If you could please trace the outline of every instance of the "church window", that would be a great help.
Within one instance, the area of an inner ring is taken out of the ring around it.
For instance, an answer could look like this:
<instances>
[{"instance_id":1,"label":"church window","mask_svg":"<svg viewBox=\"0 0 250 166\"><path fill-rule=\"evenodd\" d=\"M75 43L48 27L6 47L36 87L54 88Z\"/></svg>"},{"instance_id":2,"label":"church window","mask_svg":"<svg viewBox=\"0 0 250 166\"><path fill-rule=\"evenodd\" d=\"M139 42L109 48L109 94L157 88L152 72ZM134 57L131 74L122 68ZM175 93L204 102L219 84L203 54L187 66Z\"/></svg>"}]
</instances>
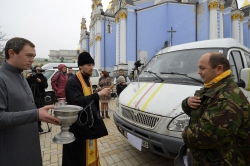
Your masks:
<instances>
[{"instance_id":1,"label":"church window","mask_svg":"<svg viewBox=\"0 0 250 166\"><path fill-rule=\"evenodd\" d=\"M106 31L108 33L112 33L112 26L110 22L110 20L107 24Z\"/></svg>"}]
</instances>

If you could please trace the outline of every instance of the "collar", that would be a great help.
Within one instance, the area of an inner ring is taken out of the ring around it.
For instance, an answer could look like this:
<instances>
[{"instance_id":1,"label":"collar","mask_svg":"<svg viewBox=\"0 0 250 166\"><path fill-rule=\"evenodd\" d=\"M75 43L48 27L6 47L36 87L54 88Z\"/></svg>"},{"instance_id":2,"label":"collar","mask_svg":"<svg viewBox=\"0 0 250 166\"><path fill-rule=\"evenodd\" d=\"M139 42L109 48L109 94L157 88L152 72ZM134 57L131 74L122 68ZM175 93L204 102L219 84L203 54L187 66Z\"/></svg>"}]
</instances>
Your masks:
<instances>
[{"instance_id":1,"label":"collar","mask_svg":"<svg viewBox=\"0 0 250 166\"><path fill-rule=\"evenodd\" d=\"M4 61L2 65L2 67L12 72L20 74L24 71L23 70L18 68L11 65L5 60Z\"/></svg>"},{"instance_id":2,"label":"collar","mask_svg":"<svg viewBox=\"0 0 250 166\"><path fill-rule=\"evenodd\" d=\"M204 83L204 85L206 88L210 88L216 84L223 79L231 74L231 70L229 69L225 71L221 74L208 83Z\"/></svg>"},{"instance_id":3,"label":"collar","mask_svg":"<svg viewBox=\"0 0 250 166\"><path fill-rule=\"evenodd\" d=\"M200 96L202 98L203 96L207 96L208 97L213 98L219 90L223 88L229 84L231 84L233 81L234 83L234 81L231 75L228 76L223 79L218 83L213 86L214 87L208 88L205 87L198 91L196 92L200 93L197 95Z\"/></svg>"}]
</instances>

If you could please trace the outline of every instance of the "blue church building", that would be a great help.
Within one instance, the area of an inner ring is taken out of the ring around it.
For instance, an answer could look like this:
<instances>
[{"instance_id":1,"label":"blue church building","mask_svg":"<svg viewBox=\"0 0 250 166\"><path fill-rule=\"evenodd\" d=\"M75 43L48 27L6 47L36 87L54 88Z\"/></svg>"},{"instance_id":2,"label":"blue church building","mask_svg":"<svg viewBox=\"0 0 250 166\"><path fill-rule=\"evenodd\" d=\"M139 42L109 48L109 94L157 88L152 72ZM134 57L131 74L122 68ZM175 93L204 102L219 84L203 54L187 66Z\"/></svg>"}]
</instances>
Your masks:
<instances>
[{"instance_id":1,"label":"blue church building","mask_svg":"<svg viewBox=\"0 0 250 166\"><path fill-rule=\"evenodd\" d=\"M81 34L79 43L80 47L80 52L86 51L90 53L95 60L95 64L96 68L108 71L110 75L115 74L121 68L128 72L132 70L134 62L140 59L142 63L146 63L159 51L163 48L190 42L221 38L234 38L239 42L250 48L250 12L249 14L250 6L248 0L244 2L243 7L239 9L236 0L172 0L111 0L107 9L104 11L101 0L92 0L92 7L91 20L88 31L85 18L82 18L81 27Z\"/></svg>"}]
</instances>

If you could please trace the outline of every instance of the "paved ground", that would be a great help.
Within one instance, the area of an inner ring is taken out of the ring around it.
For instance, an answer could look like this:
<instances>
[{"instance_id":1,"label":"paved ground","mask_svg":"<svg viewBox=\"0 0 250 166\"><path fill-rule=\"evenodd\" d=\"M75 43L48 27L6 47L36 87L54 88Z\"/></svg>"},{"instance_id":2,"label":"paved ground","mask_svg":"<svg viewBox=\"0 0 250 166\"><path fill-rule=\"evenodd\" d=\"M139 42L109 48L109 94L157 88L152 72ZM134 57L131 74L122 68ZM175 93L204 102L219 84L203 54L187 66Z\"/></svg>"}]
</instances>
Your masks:
<instances>
[{"instance_id":1,"label":"paved ground","mask_svg":"<svg viewBox=\"0 0 250 166\"><path fill-rule=\"evenodd\" d=\"M109 105L111 110L109 112L111 119L104 119L104 121L108 130L109 135L98 139L98 145L100 156L100 161L102 166L173 166L173 160L169 159L159 156L147 151L140 151L136 149L131 145L130 145L125 137L120 134L115 125L113 121L113 110L115 110L115 100L112 100ZM60 127L52 125L52 131L48 133L42 134L40 135L41 151L42 149L43 166L60 166L62 162L62 145L52 143L52 139L54 135L60 132ZM46 123L43 123L43 128L45 132L47 128Z\"/></svg>"}]
</instances>

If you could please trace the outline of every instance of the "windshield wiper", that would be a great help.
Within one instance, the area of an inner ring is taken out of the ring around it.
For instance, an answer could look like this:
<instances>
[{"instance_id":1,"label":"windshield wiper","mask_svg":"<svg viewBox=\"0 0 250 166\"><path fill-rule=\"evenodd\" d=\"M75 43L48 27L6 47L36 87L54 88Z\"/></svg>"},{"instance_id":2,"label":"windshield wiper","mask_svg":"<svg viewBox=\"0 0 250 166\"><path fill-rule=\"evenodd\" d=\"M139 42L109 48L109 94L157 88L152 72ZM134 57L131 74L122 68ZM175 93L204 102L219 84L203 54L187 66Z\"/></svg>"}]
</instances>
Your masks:
<instances>
[{"instance_id":1,"label":"windshield wiper","mask_svg":"<svg viewBox=\"0 0 250 166\"><path fill-rule=\"evenodd\" d=\"M179 73L175 72L160 72L160 74L172 74L184 76L188 78L192 79L198 82L203 84L203 82L201 80L191 77L186 74Z\"/></svg>"},{"instance_id":2,"label":"windshield wiper","mask_svg":"<svg viewBox=\"0 0 250 166\"><path fill-rule=\"evenodd\" d=\"M153 74L157 77L163 82L164 82L164 79L159 76L155 73L151 71L143 71L145 72L149 72L147 73Z\"/></svg>"}]
</instances>

